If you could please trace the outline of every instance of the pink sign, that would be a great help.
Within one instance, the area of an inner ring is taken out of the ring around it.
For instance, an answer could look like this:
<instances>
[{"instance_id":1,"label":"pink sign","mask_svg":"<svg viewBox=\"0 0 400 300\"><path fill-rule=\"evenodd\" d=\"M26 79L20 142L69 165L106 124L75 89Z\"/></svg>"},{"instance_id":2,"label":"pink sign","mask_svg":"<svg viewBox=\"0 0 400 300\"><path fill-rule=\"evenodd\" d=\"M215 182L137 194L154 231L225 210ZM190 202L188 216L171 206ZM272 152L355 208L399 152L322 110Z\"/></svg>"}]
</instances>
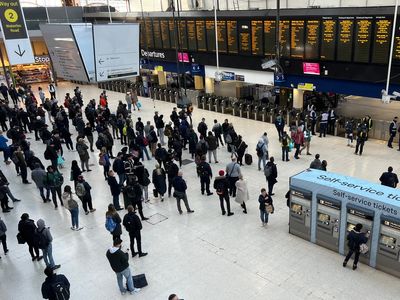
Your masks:
<instances>
[{"instance_id":1,"label":"pink sign","mask_svg":"<svg viewBox=\"0 0 400 300\"><path fill-rule=\"evenodd\" d=\"M178 61L181 62L187 62L188 64L189 60L189 54L187 53L178 52Z\"/></svg>"},{"instance_id":2,"label":"pink sign","mask_svg":"<svg viewBox=\"0 0 400 300\"><path fill-rule=\"evenodd\" d=\"M303 62L303 73L306 74L316 75L320 75L320 67L319 63L311 63Z\"/></svg>"}]
</instances>

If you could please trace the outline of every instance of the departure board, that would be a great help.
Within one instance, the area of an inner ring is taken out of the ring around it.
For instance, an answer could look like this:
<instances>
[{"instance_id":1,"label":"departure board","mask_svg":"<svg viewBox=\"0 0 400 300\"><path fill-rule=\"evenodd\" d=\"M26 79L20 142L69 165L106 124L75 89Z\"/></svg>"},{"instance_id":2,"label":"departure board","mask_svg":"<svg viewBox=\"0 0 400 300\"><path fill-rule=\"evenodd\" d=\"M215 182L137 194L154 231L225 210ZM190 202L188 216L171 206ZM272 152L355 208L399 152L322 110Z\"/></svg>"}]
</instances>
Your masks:
<instances>
[{"instance_id":1,"label":"departure board","mask_svg":"<svg viewBox=\"0 0 400 300\"><path fill-rule=\"evenodd\" d=\"M228 49L229 53L233 54L237 54L238 52L238 38L237 31L238 33L237 26L237 21L235 20L227 20L227 41Z\"/></svg>"},{"instance_id":2,"label":"departure board","mask_svg":"<svg viewBox=\"0 0 400 300\"><path fill-rule=\"evenodd\" d=\"M354 29L354 24L355 22L354 17L338 17L338 35L337 58L338 61L351 62L352 58L353 35Z\"/></svg>"},{"instance_id":3,"label":"departure board","mask_svg":"<svg viewBox=\"0 0 400 300\"><path fill-rule=\"evenodd\" d=\"M375 16L375 25L373 37L372 63L384 64L388 63L391 39L392 25L392 20L387 17L383 16Z\"/></svg>"},{"instance_id":4,"label":"departure board","mask_svg":"<svg viewBox=\"0 0 400 300\"><path fill-rule=\"evenodd\" d=\"M280 23L280 46L281 52L280 52L282 57L289 57L290 53L290 21L288 20L281 20Z\"/></svg>"},{"instance_id":5,"label":"departure board","mask_svg":"<svg viewBox=\"0 0 400 300\"><path fill-rule=\"evenodd\" d=\"M218 43L218 50L219 52L226 53L227 51L227 34L226 21L224 20L219 20L218 22L217 20L217 25Z\"/></svg>"},{"instance_id":6,"label":"departure board","mask_svg":"<svg viewBox=\"0 0 400 300\"><path fill-rule=\"evenodd\" d=\"M271 56L276 55L276 51L275 47L276 43L276 21L272 20L265 20L264 23L264 54L267 56Z\"/></svg>"},{"instance_id":7,"label":"departure board","mask_svg":"<svg viewBox=\"0 0 400 300\"><path fill-rule=\"evenodd\" d=\"M264 54L263 47L263 21L261 20L252 20L251 23L251 30L252 50L252 54L261 56Z\"/></svg>"},{"instance_id":8,"label":"departure board","mask_svg":"<svg viewBox=\"0 0 400 300\"><path fill-rule=\"evenodd\" d=\"M291 58L304 59L304 41L305 25L305 21L303 20L291 20L291 25L290 46L290 54Z\"/></svg>"},{"instance_id":9,"label":"departure board","mask_svg":"<svg viewBox=\"0 0 400 300\"><path fill-rule=\"evenodd\" d=\"M321 44L320 59L323 60L334 60L335 58L336 37L337 29L337 20L332 17L323 17L321 23L322 30L321 39Z\"/></svg>"},{"instance_id":10,"label":"departure board","mask_svg":"<svg viewBox=\"0 0 400 300\"><path fill-rule=\"evenodd\" d=\"M163 48L165 49L169 49L171 48L170 37L170 32L168 22L168 20L161 20L160 23L161 33Z\"/></svg>"},{"instance_id":11,"label":"departure board","mask_svg":"<svg viewBox=\"0 0 400 300\"><path fill-rule=\"evenodd\" d=\"M400 29L398 25L395 34L395 39L393 49L393 56L392 58L394 62L399 63L400 59Z\"/></svg>"},{"instance_id":12,"label":"departure board","mask_svg":"<svg viewBox=\"0 0 400 300\"><path fill-rule=\"evenodd\" d=\"M320 20L307 20L306 25L305 49L305 58L308 59L317 60L319 57L320 35Z\"/></svg>"},{"instance_id":13,"label":"departure board","mask_svg":"<svg viewBox=\"0 0 400 300\"><path fill-rule=\"evenodd\" d=\"M160 26L160 20L154 19L153 20L153 24L154 42L154 47L157 49L162 49L162 42Z\"/></svg>"},{"instance_id":14,"label":"departure board","mask_svg":"<svg viewBox=\"0 0 400 300\"><path fill-rule=\"evenodd\" d=\"M370 55L371 41L373 18L372 16L368 17L356 17L355 24L355 34L354 57L354 62L367 63L369 62Z\"/></svg>"},{"instance_id":15,"label":"departure board","mask_svg":"<svg viewBox=\"0 0 400 300\"><path fill-rule=\"evenodd\" d=\"M142 47L146 47L146 38L144 25L144 21L142 20L139 21L140 27L140 46Z\"/></svg>"},{"instance_id":16,"label":"departure board","mask_svg":"<svg viewBox=\"0 0 400 300\"><path fill-rule=\"evenodd\" d=\"M196 35L196 25L194 20L188 20L187 23L187 32L188 46L188 50L192 51L196 51L197 50Z\"/></svg>"},{"instance_id":17,"label":"departure board","mask_svg":"<svg viewBox=\"0 0 400 300\"><path fill-rule=\"evenodd\" d=\"M188 48L188 37L187 33L186 22L185 20L181 20L179 23L179 35L178 33L179 39L179 45L180 49L185 50L189 49Z\"/></svg>"},{"instance_id":18,"label":"departure board","mask_svg":"<svg viewBox=\"0 0 400 300\"><path fill-rule=\"evenodd\" d=\"M251 54L251 25L250 21L242 20L238 22L239 43L239 53L244 54Z\"/></svg>"},{"instance_id":19,"label":"departure board","mask_svg":"<svg viewBox=\"0 0 400 300\"><path fill-rule=\"evenodd\" d=\"M177 33L175 29L175 24L174 20L169 20L169 30L170 38L171 48L175 49L177 44L176 41Z\"/></svg>"},{"instance_id":20,"label":"departure board","mask_svg":"<svg viewBox=\"0 0 400 300\"><path fill-rule=\"evenodd\" d=\"M213 52L217 51L216 50L215 41L215 25L214 20L206 20L206 27L207 43L207 47L208 51Z\"/></svg>"},{"instance_id":21,"label":"departure board","mask_svg":"<svg viewBox=\"0 0 400 300\"><path fill-rule=\"evenodd\" d=\"M205 21L203 20L196 20L196 28L197 46L197 50L200 51L207 51L206 34L205 25Z\"/></svg>"},{"instance_id":22,"label":"departure board","mask_svg":"<svg viewBox=\"0 0 400 300\"><path fill-rule=\"evenodd\" d=\"M154 38L153 31L152 20L150 19L145 19L145 25L146 33L145 31L146 37L147 47L152 48L154 47Z\"/></svg>"}]
</instances>

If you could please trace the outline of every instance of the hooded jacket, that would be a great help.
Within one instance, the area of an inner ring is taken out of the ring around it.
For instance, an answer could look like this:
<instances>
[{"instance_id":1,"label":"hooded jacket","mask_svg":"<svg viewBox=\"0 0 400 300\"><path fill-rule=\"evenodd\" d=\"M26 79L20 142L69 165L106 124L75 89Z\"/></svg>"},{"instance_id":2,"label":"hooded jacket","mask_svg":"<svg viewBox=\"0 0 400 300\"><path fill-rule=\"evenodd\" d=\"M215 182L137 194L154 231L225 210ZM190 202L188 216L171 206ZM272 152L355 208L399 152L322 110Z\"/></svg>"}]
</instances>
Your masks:
<instances>
[{"instance_id":1,"label":"hooded jacket","mask_svg":"<svg viewBox=\"0 0 400 300\"><path fill-rule=\"evenodd\" d=\"M45 225L45 221L43 219L39 219L37 222L37 225L38 231L42 233L46 238L49 243L51 243L53 239L51 233L50 234L50 229L48 226L46 229Z\"/></svg>"},{"instance_id":2,"label":"hooded jacket","mask_svg":"<svg viewBox=\"0 0 400 300\"><path fill-rule=\"evenodd\" d=\"M106 256L107 258L113 271L117 273L124 271L125 269L129 267L129 258L128 253L124 253L119 247L112 247L107 251Z\"/></svg>"},{"instance_id":3,"label":"hooded jacket","mask_svg":"<svg viewBox=\"0 0 400 300\"><path fill-rule=\"evenodd\" d=\"M71 210L79 207L78 203L75 201L70 193L64 192L62 195L62 199L64 203L65 203L68 210Z\"/></svg>"}]
</instances>

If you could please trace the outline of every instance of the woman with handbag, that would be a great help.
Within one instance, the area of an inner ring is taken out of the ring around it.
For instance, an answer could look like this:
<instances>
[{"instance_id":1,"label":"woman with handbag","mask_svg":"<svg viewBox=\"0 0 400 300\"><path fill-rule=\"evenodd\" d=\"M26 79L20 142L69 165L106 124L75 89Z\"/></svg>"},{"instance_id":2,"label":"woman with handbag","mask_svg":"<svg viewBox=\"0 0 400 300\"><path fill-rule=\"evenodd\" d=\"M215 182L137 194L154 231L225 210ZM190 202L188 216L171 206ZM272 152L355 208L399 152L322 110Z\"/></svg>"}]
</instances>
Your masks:
<instances>
[{"instance_id":1,"label":"woman with handbag","mask_svg":"<svg viewBox=\"0 0 400 300\"><path fill-rule=\"evenodd\" d=\"M268 222L268 218L269 214L274 212L273 201L271 197L267 192L265 188L261 188L261 193L258 200L259 201L260 217L262 222L262 226L265 226Z\"/></svg>"}]
</instances>

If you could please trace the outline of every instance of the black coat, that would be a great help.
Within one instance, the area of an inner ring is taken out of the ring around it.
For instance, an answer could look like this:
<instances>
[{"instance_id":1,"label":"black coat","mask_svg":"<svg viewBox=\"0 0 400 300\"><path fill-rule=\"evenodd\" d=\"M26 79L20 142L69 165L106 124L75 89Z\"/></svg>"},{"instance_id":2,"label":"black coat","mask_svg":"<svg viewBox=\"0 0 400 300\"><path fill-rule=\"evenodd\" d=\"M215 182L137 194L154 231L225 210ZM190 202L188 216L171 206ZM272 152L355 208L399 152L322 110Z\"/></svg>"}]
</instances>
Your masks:
<instances>
[{"instance_id":1,"label":"black coat","mask_svg":"<svg viewBox=\"0 0 400 300\"><path fill-rule=\"evenodd\" d=\"M159 174L157 174L157 170L154 170L152 176L152 181L157 192L162 195L165 194L167 188L166 183L166 176L165 172L161 167L161 173Z\"/></svg>"},{"instance_id":2,"label":"black coat","mask_svg":"<svg viewBox=\"0 0 400 300\"><path fill-rule=\"evenodd\" d=\"M116 179L114 176L109 176L107 180L110 187L111 193L114 196L116 196L120 194L121 190L121 188Z\"/></svg>"},{"instance_id":3,"label":"black coat","mask_svg":"<svg viewBox=\"0 0 400 300\"><path fill-rule=\"evenodd\" d=\"M135 212L129 212L124 216L123 220L123 224L128 232L136 232L141 230L142 228L142 224L140 220L140 219Z\"/></svg>"},{"instance_id":4,"label":"black coat","mask_svg":"<svg viewBox=\"0 0 400 300\"><path fill-rule=\"evenodd\" d=\"M42 285L41 292L42 290L42 295L44 299L54 300L58 299L54 293L52 286L56 283L62 283L63 286L66 287L70 288L70 284L68 280L64 275L60 274L54 274L51 276L46 278Z\"/></svg>"},{"instance_id":5,"label":"black coat","mask_svg":"<svg viewBox=\"0 0 400 300\"><path fill-rule=\"evenodd\" d=\"M24 221L23 220L19 221L18 228L18 230L21 234L25 241L29 244L33 243L35 231L37 227L36 226L33 220L29 219Z\"/></svg>"},{"instance_id":6,"label":"black coat","mask_svg":"<svg viewBox=\"0 0 400 300\"><path fill-rule=\"evenodd\" d=\"M121 219L118 213L116 212L111 215L111 216L113 220L116 224L116 226L113 232L111 233L114 235L121 235L122 233L121 223ZM106 214L106 217L110 215Z\"/></svg>"},{"instance_id":7,"label":"black coat","mask_svg":"<svg viewBox=\"0 0 400 300\"><path fill-rule=\"evenodd\" d=\"M367 242L368 240L364 233L358 232L354 230L351 230L347 237L349 250L358 251L360 250L360 245Z\"/></svg>"}]
</instances>

